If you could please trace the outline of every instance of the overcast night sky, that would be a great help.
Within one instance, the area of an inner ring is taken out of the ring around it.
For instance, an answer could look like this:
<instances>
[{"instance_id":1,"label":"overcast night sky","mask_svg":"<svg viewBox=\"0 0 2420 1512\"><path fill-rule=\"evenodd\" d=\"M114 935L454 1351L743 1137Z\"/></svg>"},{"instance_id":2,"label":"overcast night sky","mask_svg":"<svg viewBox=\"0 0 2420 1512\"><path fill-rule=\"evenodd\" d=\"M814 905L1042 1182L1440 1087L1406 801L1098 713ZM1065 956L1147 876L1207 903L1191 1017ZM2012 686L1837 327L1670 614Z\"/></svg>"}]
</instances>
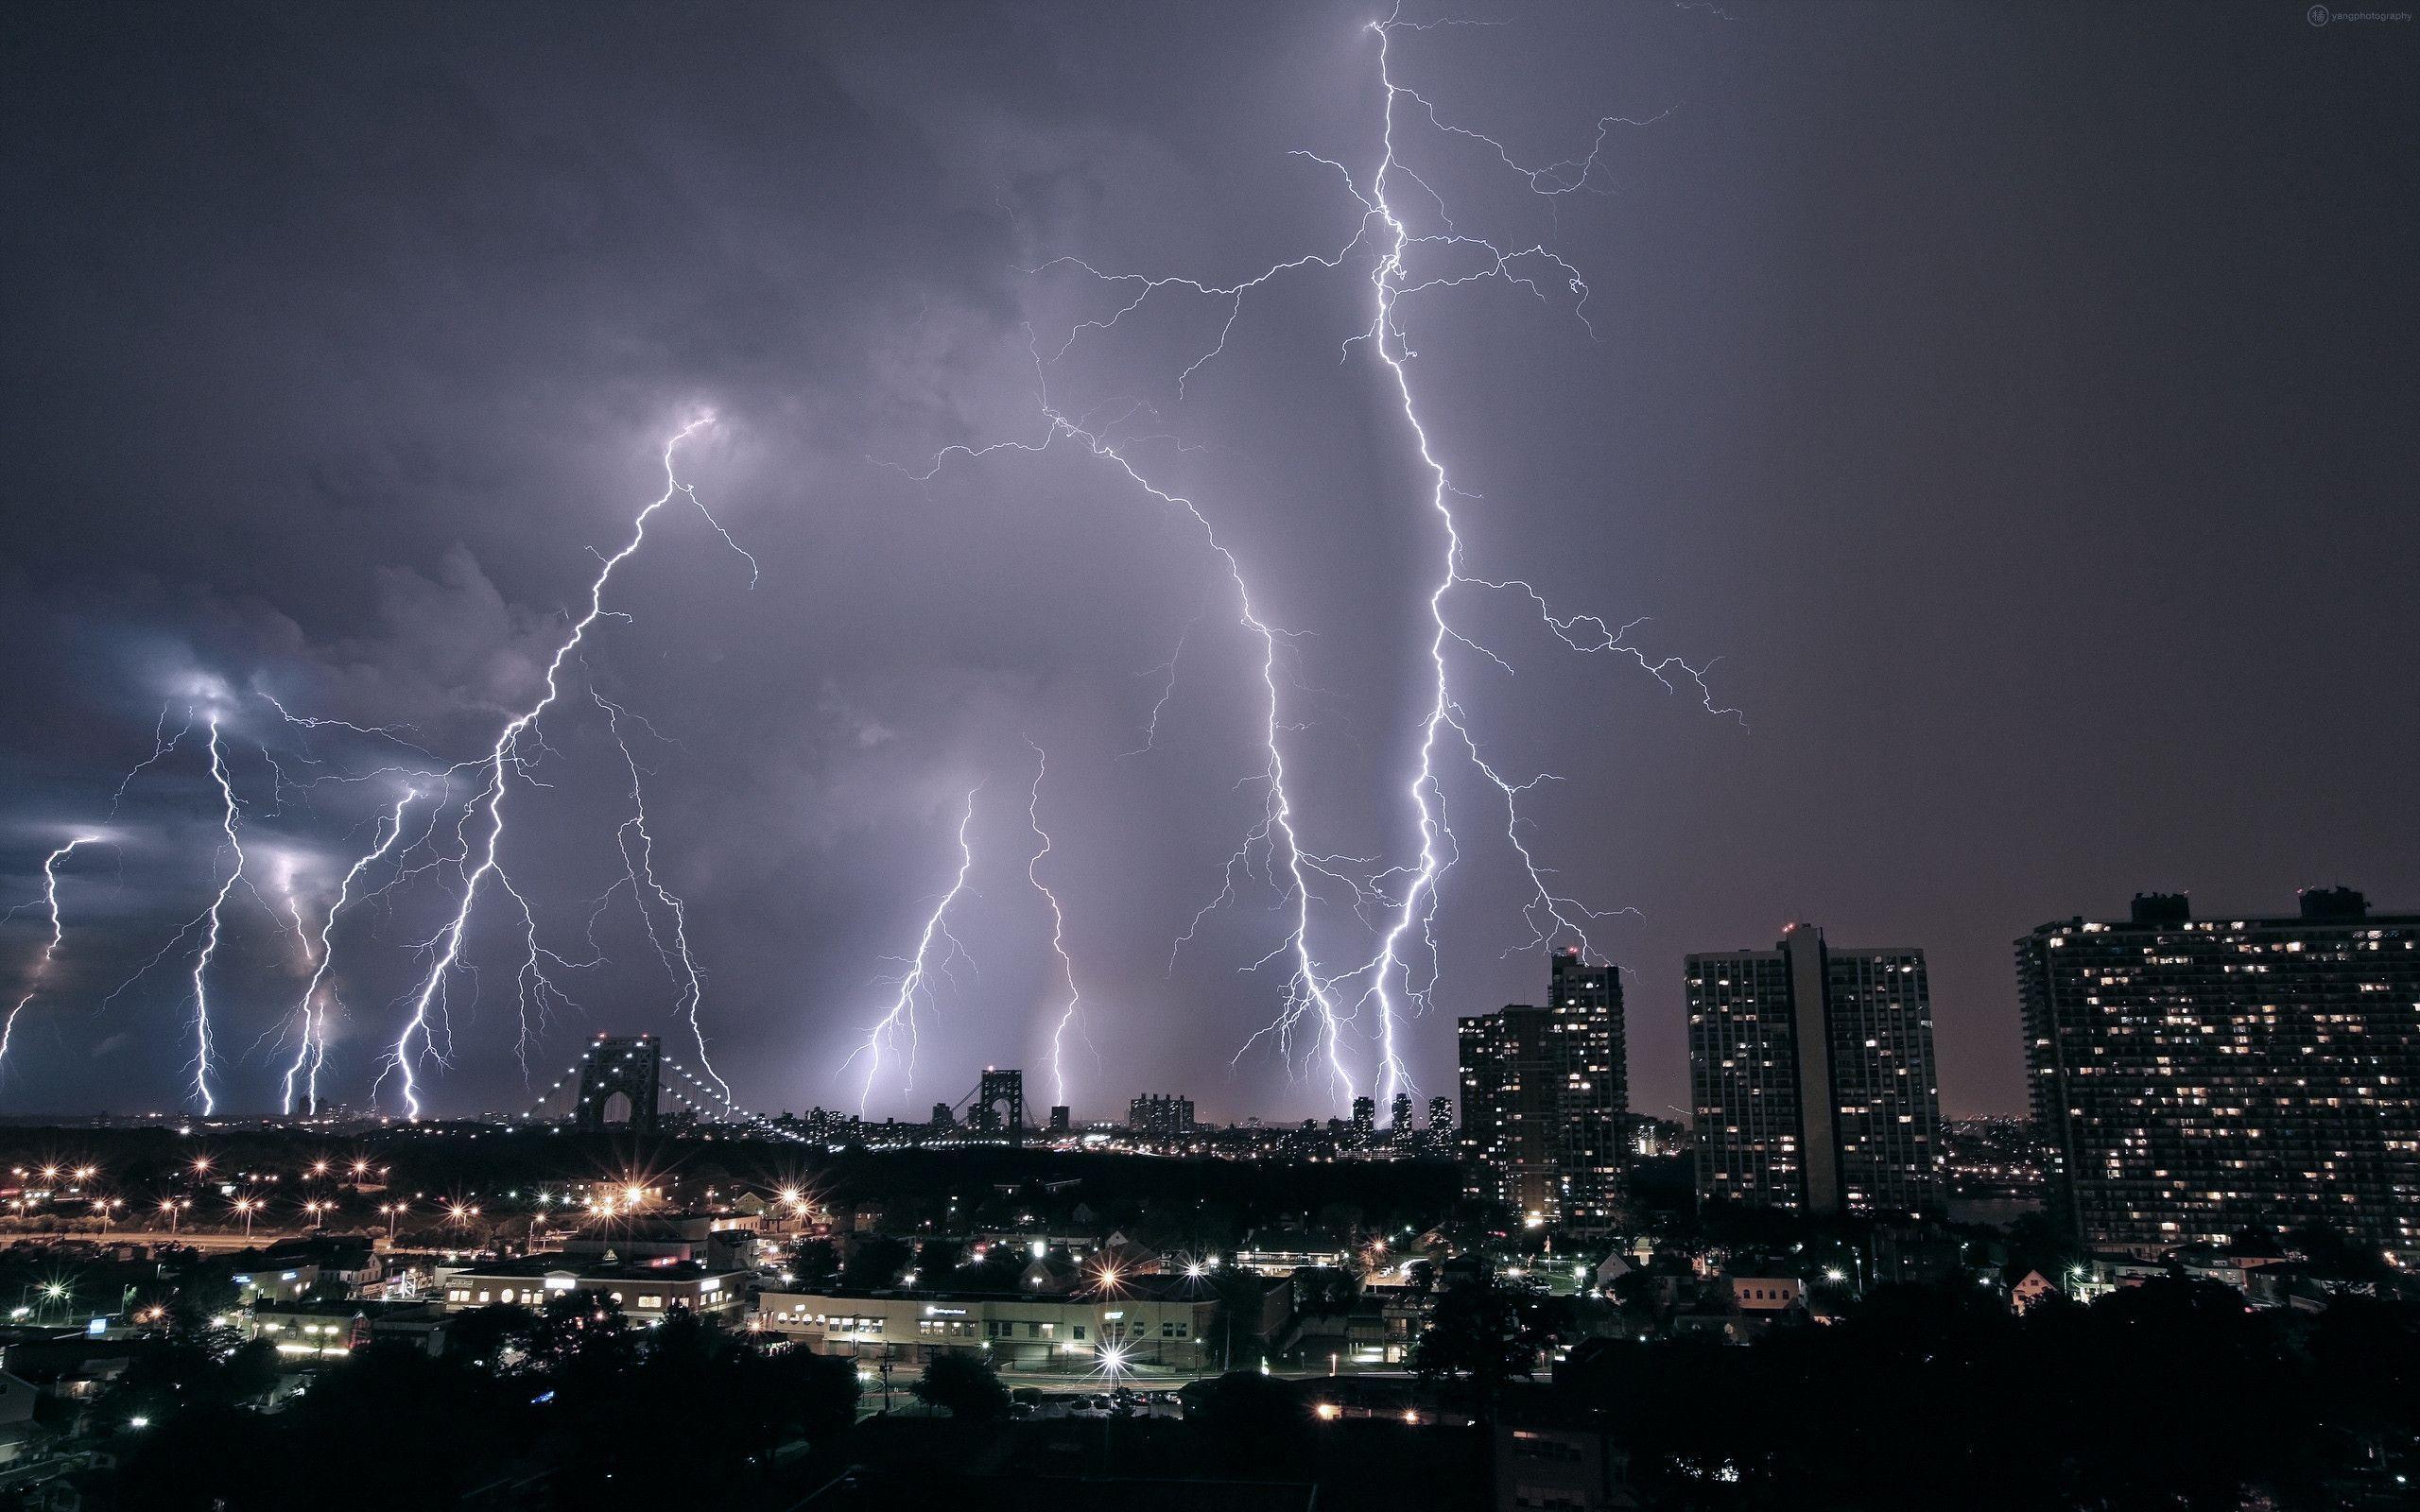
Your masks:
<instances>
[{"instance_id":1,"label":"overcast night sky","mask_svg":"<svg viewBox=\"0 0 2420 1512\"><path fill-rule=\"evenodd\" d=\"M974 866L946 919L966 958L934 982L913 1080L887 1060L871 1110L920 1116L992 1063L1024 1065L1037 1105L1062 997L1028 813L1033 780L1083 1007L1065 1070L1079 1118L1173 1090L1217 1119L1341 1112L1334 1079L1248 1038L1283 1006L1287 906L1251 869L1172 954L1264 807L1260 647L1199 526L1079 444L935 455L1048 435L1042 395L1209 519L1281 640L1279 738L1303 849L1372 872L1419 860L1409 783L1431 696L1428 605L1443 549L1414 434L1368 331L1380 239L1363 222L1386 105L1368 6L61 6L0 7L1 378L0 880L8 1004L31 990L0 1074L0 1113L171 1108L189 1098L196 920L231 872L202 725L216 711L247 860L208 976L222 1111L272 1108L319 920L410 776L484 755L542 678L688 421L679 472L761 574L677 497L620 570L510 782L500 858L572 1000L531 1026L541 1089L593 1032L652 1029L696 1058L615 846L631 784L599 694L642 769L655 879L683 901L712 1059L749 1107L856 1106L861 1041L952 874L969 789ZM1504 23L1390 32L1393 79L1529 167L1597 154L1577 192L1540 195L1496 151L1400 99L1389 199L1412 234L1552 248L1586 286L1534 257L1492 279L1480 250L1423 243L1390 335L1454 496L1469 577L1512 579L1706 672L1719 715L1622 657L1567 649L1519 592L1457 587L1446 657L1465 727L1523 798L1522 838L1560 893L1602 912L1591 946L1625 968L1634 1108L1685 1103L1684 953L1772 942L1785 919L1930 953L1945 1111L2018 1111L2024 1098L2009 941L2048 918L2120 913L2137 888L2189 889L2204 912L2290 911L2298 885L2343 883L2420 910L2415 768L2420 358L2420 25L2309 25L2304 8L1720 4L1454 9ZM462 885L454 836L479 773L466 767L338 917L325 1092L364 1105ZM1545 983L1500 799L1448 730L1437 764L1461 858L1441 883L1433 1006L1400 1031L1420 1091L1452 1091L1453 1016L1535 998ZM528 924L496 887L475 906L422 1084L435 1112L526 1108L514 978ZM1313 906L1312 952L1334 971L1376 948L1333 884ZM1098 282L1067 263L1229 285L1317 252L1234 307L1224 299ZM43 970L43 856L78 833L103 838L60 864L62 945ZM280 722L265 693L295 714L395 728L412 744ZM1364 1091L1377 1058L1366 1006L1340 1050ZM166 713L188 737L113 797Z\"/></svg>"}]
</instances>

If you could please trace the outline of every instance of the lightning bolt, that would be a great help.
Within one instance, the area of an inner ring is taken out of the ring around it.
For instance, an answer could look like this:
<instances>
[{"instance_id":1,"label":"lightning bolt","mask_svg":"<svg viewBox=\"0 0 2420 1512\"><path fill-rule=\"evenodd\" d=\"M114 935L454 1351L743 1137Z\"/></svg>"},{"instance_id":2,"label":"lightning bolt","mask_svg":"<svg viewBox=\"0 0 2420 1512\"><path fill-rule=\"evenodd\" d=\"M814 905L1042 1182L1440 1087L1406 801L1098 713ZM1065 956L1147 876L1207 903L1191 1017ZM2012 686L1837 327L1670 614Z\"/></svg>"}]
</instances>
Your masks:
<instances>
[{"instance_id":1,"label":"lightning bolt","mask_svg":"<svg viewBox=\"0 0 2420 1512\"><path fill-rule=\"evenodd\" d=\"M1039 822L1039 804L1042 786L1046 773L1046 754L1040 746L1028 740L1037 758L1037 772L1031 788L1028 812L1029 825L1042 844L1028 862L1028 879L1049 905L1052 920L1051 946L1060 963L1067 996L1051 1036L1051 1058L1055 1105L1065 1106L1069 1103L1063 1063L1063 1039L1070 1026L1078 1023L1081 997L1072 959L1066 947L1063 912L1057 895L1039 874L1040 864L1054 850L1054 842Z\"/></svg>"},{"instance_id":2,"label":"lightning bolt","mask_svg":"<svg viewBox=\"0 0 2420 1512\"><path fill-rule=\"evenodd\" d=\"M77 836L47 854L43 865L44 900L50 922L50 936L37 958L26 991L9 1010L5 1021L0 1022L0 1066L4 1066L17 1020L41 990L56 953L64 938L58 894L57 866L82 845L96 843L94 836Z\"/></svg>"},{"instance_id":3,"label":"lightning bolt","mask_svg":"<svg viewBox=\"0 0 2420 1512\"><path fill-rule=\"evenodd\" d=\"M444 1011L446 984L458 965L482 886L491 880L515 902L524 919L526 950L518 980L524 1057L530 1040L529 1005L562 996L546 970L548 961L568 965L538 944L535 919L527 900L502 869L498 856L506 827L504 801L514 778L535 758L523 749L543 750L537 721L560 697L562 668L582 647L592 627L607 614L603 595L616 569L643 547L649 520L677 496L686 498L730 547L750 562L752 587L760 573L754 558L742 549L677 473L674 457L680 445L713 420L709 415L689 422L666 442L662 456L667 484L662 493L637 512L625 543L602 560L589 587L587 609L557 648L544 670L543 695L506 722L486 757L475 765L481 774L479 788L463 807L456 830L461 885L455 912L424 945L430 964L411 996L408 1017L386 1058L379 1081L390 1073L398 1076L407 1115L417 1120L423 1110L413 1066L423 1057L437 1057L436 1023Z\"/></svg>"},{"instance_id":4,"label":"lightning bolt","mask_svg":"<svg viewBox=\"0 0 2420 1512\"><path fill-rule=\"evenodd\" d=\"M735 1108L730 1089L710 1059L700 1016L705 982L685 936L685 902L664 886L652 869L652 838L646 812L640 768L622 733L621 721L626 717L637 718L591 685L591 699L606 713L609 728L630 775L628 797L633 813L617 831L616 843L625 864L626 873L650 941L666 970L681 985L677 1007L688 1022L698 1045L700 1062L727 1108ZM669 942L659 933L646 898L650 895L670 917ZM634 836L637 843L635 855L631 842Z\"/></svg>"},{"instance_id":5,"label":"lightning bolt","mask_svg":"<svg viewBox=\"0 0 2420 1512\"><path fill-rule=\"evenodd\" d=\"M964 889L975 860L968 835L980 785L969 790L957 833L959 864L952 884L926 916L913 954L886 1010L867 1033L866 1040L842 1063L842 1071L861 1055L868 1061L859 1097L859 1117L866 1114L886 1051L905 1036L907 1086L911 1087L919 1038L917 1008L929 993L929 976L963 950L944 923L944 916ZM935 957L936 940L945 942L945 954Z\"/></svg>"},{"instance_id":6,"label":"lightning bolt","mask_svg":"<svg viewBox=\"0 0 2420 1512\"><path fill-rule=\"evenodd\" d=\"M316 966L296 1007L299 1034L296 1056L284 1074L281 1096L281 1113L292 1114L298 1078L304 1078L304 1111L316 1111L320 1106L318 1082L326 1054L326 1019L330 1005L320 1005L317 1000L333 957L332 937L338 916L348 901L354 884L367 868L386 856L403 833L406 810L421 796L417 787L407 787L397 800L391 814L372 829L373 848L357 858L345 873L319 930ZM301 925L298 903L296 920Z\"/></svg>"},{"instance_id":7,"label":"lightning bolt","mask_svg":"<svg viewBox=\"0 0 2420 1512\"><path fill-rule=\"evenodd\" d=\"M1305 151L1293 154L1335 171L1361 213L1340 249L1285 259L1236 283L1103 270L1079 257L1058 257L1030 271L1070 267L1121 292L1112 314L1078 322L1046 363L1037 346L1034 361L1046 430L1041 440L945 448L921 478L929 478L954 455L972 459L1004 449L1036 454L1063 436L1120 469L1148 496L1188 511L1225 563L1249 627L1263 644L1265 814L1229 862L1221 889L1177 941L1180 949L1257 868L1290 903L1287 937L1253 969L1285 956L1292 963L1277 1017L1237 1053L1270 1037L1291 1066L1294 1034L1307 1023L1344 1103L1357 1086L1343 1058L1343 1030L1367 1009L1374 1020L1380 1101L1412 1086L1396 1040L1399 1019L1426 1008L1442 969L1436 931L1439 884L1462 852L1446 816L1441 761L1455 747L1502 804L1505 838L1530 886L1520 911L1539 946L1569 938L1598 960L1586 925L1606 916L1558 891L1527 841L1522 798L1554 774L1515 780L1487 756L1459 693L1457 660L1464 651L1509 674L1512 664L1453 622L1458 591L1526 595L1546 630L1575 652L1626 656L1672 692L1685 678L1707 712L1738 716L1716 703L1703 665L1649 654L1627 638L1642 620L1617 627L1592 614L1560 614L1529 580L1471 573L1455 501L1476 498L1457 488L1419 401L1401 303L1407 297L1496 279L1547 301L1547 284L1561 285L1583 327L1590 289L1576 266L1542 242L1509 247L1459 229L1439 191L1401 159L1398 114L1422 116L1439 135L1492 149L1501 164L1549 203L1589 185L1616 126L1650 124L1615 115L1599 118L1587 153L1532 168L1494 137L1446 120L1432 102L1395 78L1390 39L1396 30L1426 31L1444 23L1404 23L1398 13L1370 24L1384 98L1376 161L1360 180L1337 160ZM1410 863L1366 871L1367 859L1314 853L1300 843L1286 778L1277 666L1282 632L1257 614L1240 564L1193 501L1153 483L1104 432L1052 408L1044 373L1090 333L1109 330L1162 292L1198 297L1223 310L1215 340L1177 374L1177 395L1228 347L1252 294L1287 274L1342 270L1357 254L1368 260L1368 322L1340 345L1340 362L1365 343L1384 369L1422 470L1440 544L1439 572L1426 592L1428 687L1409 771L1402 787L1418 847ZM1357 964L1323 971L1311 948L1312 909L1324 889L1341 889L1358 919L1378 907L1374 949ZM1405 183L1435 207L1432 230L1398 201Z\"/></svg>"},{"instance_id":8,"label":"lightning bolt","mask_svg":"<svg viewBox=\"0 0 2420 1512\"><path fill-rule=\"evenodd\" d=\"M1292 964L1284 990L1281 1015L1269 1030L1288 1050L1297 1026L1308 1018L1326 1057L1330 1074L1348 1104L1355 1093L1354 1076L1342 1058L1341 1027L1348 1015L1338 1000L1335 979L1322 969L1311 949L1312 875L1344 885L1361 898L1367 891L1325 858L1305 851L1297 834L1281 730L1285 728L1278 662L1288 634L1258 612L1240 560L1194 500L1152 483L1109 438L1052 407L1042 356L1034 352L1038 400L1046 426L1040 439L945 448L924 473L909 473L917 482L930 481L955 454L973 460L1003 450L1040 454L1063 438L1108 464L1149 497L1189 517L1235 588L1238 621L1260 644L1259 677L1264 696L1259 732L1266 764L1256 779L1263 795L1262 815L1223 868L1221 890L1199 914L1170 954L1191 939L1203 918L1235 896L1238 878L1249 881L1256 872L1272 880L1283 866L1282 902L1292 905L1289 928L1283 941L1253 966L1288 956Z\"/></svg>"},{"instance_id":9,"label":"lightning bolt","mask_svg":"<svg viewBox=\"0 0 2420 1512\"><path fill-rule=\"evenodd\" d=\"M210 1082L214 1039L205 976L220 941L225 902L245 874L246 859L237 828L238 808L223 756L219 715L214 711L208 717L210 772L222 799L221 826L235 863L204 913L205 935L191 971L196 1051L193 1064L195 1095L205 1117L215 1112L216 1101Z\"/></svg>"}]
</instances>

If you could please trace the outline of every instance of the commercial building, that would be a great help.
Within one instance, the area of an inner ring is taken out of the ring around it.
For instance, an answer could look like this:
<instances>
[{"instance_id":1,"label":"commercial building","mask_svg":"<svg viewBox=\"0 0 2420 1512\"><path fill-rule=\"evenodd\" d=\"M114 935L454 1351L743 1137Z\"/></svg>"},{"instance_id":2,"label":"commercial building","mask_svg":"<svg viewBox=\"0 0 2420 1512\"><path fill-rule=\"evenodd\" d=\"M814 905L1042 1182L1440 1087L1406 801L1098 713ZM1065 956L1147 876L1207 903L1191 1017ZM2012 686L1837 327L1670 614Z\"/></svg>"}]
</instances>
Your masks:
<instances>
[{"instance_id":1,"label":"commercial building","mask_svg":"<svg viewBox=\"0 0 2420 1512\"><path fill-rule=\"evenodd\" d=\"M449 1272L439 1279L447 1312L460 1312L490 1305L515 1305L536 1309L560 1296L576 1295L591 1302L609 1302L642 1319L683 1308L708 1317L735 1318L745 1302L746 1273L717 1273L691 1262L600 1262L584 1264L560 1254L541 1254L523 1258L482 1263Z\"/></svg>"},{"instance_id":2,"label":"commercial building","mask_svg":"<svg viewBox=\"0 0 2420 1512\"><path fill-rule=\"evenodd\" d=\"M1690 954L1685 969L1698 1193L1702 1201L1732 1201L1824 1215L1844 1211L1915 1211L1940 1202L1943 1160L1931 1005L1924 953L1914 948L1833 948L1815 925L1790 924L1774 950Z\"/></svg>"},{"instance_id":3,"label":"commercial building","mask_svg":"<svg viewBox=\"0 0 2420 1512\"><path fill-rule=\"evenodd\" d=\"M1620 1197L1621 1143L1628 1108L1626 1038L1618 975L1611 966L1590 966L1574 948L1552 954L1547 1005L1508 1005L1501 1012L1459 1020L1462 1123L1460 1143L1469 1194L1510 1206L1525 1222L1584 1230L1609 1228L1616 1218Z\"/></svg>"},{"instance_id":4,"label":"commercial building","mask_svg":"<svg viewBox=\"0 0 2420 1512\"><path fill-rule=\"evenodd\" d=\"M2090 1244L2120 1246L2223 1242L2247 1229L2325 1225L2396 1249L2420 1243L2420 915L2373 916L2361 893L2337 888L2303 891L2297 916L2195 920L2183 895L2137 895L2127 920L2047 923L2014 943L2033 1108L2057 1211Z\"/></svg>"},{"instance_id":5,"label":"commercial building","mask_svg":"<svg viewBox=\"0 0 2420 1512\"><path fill-rule=\"evenodd\" d=\"M951 1352L980 1355L1001 1368L1092 1371L1104 1350L1114 1350L1128 1364L1149 1363L1191 1370L1219 1363L1209 1357L1219 1303L1201 1283L1180 1277L1138 1277L1099 1294L959 1292L930 1290L765 1292L759 1296L751 1327L802 1342L818 1353L920 1364Z\"/></svg>"}]
</instances>

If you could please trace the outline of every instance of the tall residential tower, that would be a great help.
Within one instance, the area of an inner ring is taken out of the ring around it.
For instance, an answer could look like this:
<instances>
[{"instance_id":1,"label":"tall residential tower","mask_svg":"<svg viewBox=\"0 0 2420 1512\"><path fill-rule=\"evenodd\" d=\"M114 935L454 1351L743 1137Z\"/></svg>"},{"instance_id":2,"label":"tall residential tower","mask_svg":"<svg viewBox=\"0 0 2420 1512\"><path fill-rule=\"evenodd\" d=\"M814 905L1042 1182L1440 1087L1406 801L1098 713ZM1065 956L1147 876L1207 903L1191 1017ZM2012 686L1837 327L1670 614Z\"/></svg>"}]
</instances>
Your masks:
<instances>
[{"instance_id":1,"label":"tall residential tower","mask_svg":"<svg viewBox=\"0 0 2420 1512\"><path fill-rule=\"evenodd\" d=\"M1844 1210L1912 1212L1939 1199L1942 1153L1928 986L1924 954L1913 948L1839 948L1828 946L1819 927L1791 924L1774 950L1689 954L1685 973L1699 1194L1702 1201L1735 1201L1828 1215Z\"/></svg>"},{"instance_id":2,"label":"tall residential tower","mask_svg":"<svg viewBox=\"0 0 2420 1512\"><path fill-rule=\"evenodd\" d=\"M2323 1225L2397 1249L2420 1244L2420 916L2373 917L2361 893L2333 888L2302 892L2298 916L2194 920L2183 895L2137 895L2128 920L2047 923L2014 943L2034 1112L2061 1213L2089 1244L2221 1243L2247 1229Z\"/></svg>"},{"instance_id":3,"label":"tall residential tower","mask_svg":"<svg viewBox=\"0 0 2420 1512\"><path fill-rule=\"evenodd\" d=\"M1506 1204L1526 1221L1577 1230L1602 1229L1615 1222L1620 1198L1621 1135L1628 1108L1626 1038L1618 976L1612 966L1589 966L1574 948L1552 955L1547 1004L1516 1005L1460 1021L1462 1126L1460 1142L1470 1194Z\"/></svg>"}]
</instances>

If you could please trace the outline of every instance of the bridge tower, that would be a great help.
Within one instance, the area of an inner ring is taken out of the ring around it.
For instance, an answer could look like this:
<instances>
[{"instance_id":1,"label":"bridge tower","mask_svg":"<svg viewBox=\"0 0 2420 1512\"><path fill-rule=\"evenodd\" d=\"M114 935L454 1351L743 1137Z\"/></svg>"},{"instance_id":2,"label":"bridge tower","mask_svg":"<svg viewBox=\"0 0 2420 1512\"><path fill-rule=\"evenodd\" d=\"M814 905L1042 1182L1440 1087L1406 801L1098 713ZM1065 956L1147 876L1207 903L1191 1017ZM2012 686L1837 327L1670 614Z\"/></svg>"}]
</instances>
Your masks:
<instances>
[{"instance_id":1,"label":"bridge tower","mask_svg":"<svg viewBox=\"0 0 2420 1512\"><path fill-rule=\"evenodd\" d=\"M660 1041L652 1034L620 1037L598 1034L582 1062L578 1102L571 1117L575 1126L588 1131L621 1125L643 1133L656 1130L663 1058Z\"/></svg>"},{"instance_id":2,"label":"bridge tower","mask_svg":"<svg viewBox=\"0 0 2420 1512\"><path fill-rule=\"evenodd\" d=\"M986 1068L982 1075L975 1102L970 1111L970 1124L981 1131L1004 1134L1010 1145L1021 1145L1026 1123L1021 1070Z\"/></svg>"}]
</instances>

